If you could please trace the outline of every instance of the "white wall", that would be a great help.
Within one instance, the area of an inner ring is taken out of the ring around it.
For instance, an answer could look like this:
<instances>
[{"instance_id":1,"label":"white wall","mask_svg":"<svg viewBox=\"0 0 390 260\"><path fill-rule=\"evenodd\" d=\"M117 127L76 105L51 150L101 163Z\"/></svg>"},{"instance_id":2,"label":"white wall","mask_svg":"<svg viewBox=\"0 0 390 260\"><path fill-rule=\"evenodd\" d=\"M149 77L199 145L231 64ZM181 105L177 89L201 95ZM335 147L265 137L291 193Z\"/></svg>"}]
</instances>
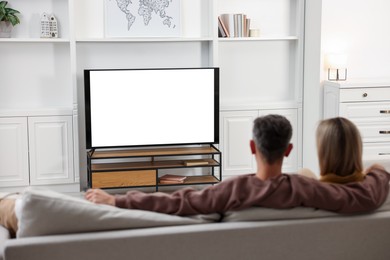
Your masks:
<instances>
[{"instance_id":1,"label":"white wall","mask_svg":"<svg viewBox=\"0 0 390 260\"><path fill-rule=\"evenodd\" d=\"M318 172L318 164L316 156L314 131L317 123L322 119L322 105L323 101L322 82L327 79L327 70L325 60L325 54L335 52L342 52L348 55L348 78L390 78L390 4L390 0L324 0L320 1L307 0L306 5L305 74L304 98L303 157L303 167L308 167ZM315 44L319 44L321 53L318 53ZM321 60L318 68L316 63L319 58ZM320 18L320 27L317 25ZM320 33L315 32L320 29Z\"/></svg>"},{"instance_id":2,"label":"white wall","mask_svg":"<svg viewBox=\"0 0 390 260\"><path fill-rule=\"evenodd\" d=\"M348 56L348 78L390 77L390 17L389 13L390 9L390 0L385 0L323 0L322 17L322 55L331 52L345 52ZM325 72L324 67L321 72Z\"/></svg>"}]
</instances>

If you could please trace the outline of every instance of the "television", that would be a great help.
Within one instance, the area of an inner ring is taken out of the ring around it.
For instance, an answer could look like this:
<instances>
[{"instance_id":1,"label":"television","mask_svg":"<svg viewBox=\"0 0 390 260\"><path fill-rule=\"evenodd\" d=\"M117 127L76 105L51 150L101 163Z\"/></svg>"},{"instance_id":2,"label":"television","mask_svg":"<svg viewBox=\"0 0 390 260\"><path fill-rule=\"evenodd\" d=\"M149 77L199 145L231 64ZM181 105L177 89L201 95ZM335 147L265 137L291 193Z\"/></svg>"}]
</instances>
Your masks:
<instances>
[{"instance_id":1,"label":"television","mask_svg":"<svg viewBox=\"0 0 390 260\"><path fill-rule=\"evenodd\" d=\"M86 138L86 149L174 145L215 144L219 142L219 68L161 68L157 69L84 69L85 96Z\"/></svg>"}]
</instances>

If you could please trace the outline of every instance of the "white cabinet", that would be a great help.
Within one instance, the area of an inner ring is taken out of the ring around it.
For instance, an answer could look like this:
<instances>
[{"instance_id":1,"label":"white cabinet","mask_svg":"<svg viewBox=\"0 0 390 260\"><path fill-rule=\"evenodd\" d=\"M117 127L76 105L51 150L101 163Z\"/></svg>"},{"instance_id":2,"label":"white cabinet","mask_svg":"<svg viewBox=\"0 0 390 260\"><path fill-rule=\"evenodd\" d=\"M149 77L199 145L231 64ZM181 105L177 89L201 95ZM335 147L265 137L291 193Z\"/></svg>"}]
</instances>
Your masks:
<instances>
[{"instance_id":1,"label":"white cabinet","mask_svg":"<svg viewBox=\"0 0 390 260\"><path fill-rule=\"evenodd\" d=\"M73 141L72 116L54 116L50 117L18 117L0 118L0 187L19 187L31 185L66 184L75 183L73 164Z\"/></svg>"},{"instance_id":2,"label":"white cabinet","mask_svg":"<svg viewBox=\"0 0 390 260\"><path fill-rule=\"evenodd\" d=\"M281 109L277 110L269 109L264 110L236 111L227 111L221 112L221 138L223 141L220 146L221 151L223 155L223 171L222 169L223 176L227 176L251 173L256 172L256 164L254 156L251 153L249 143L252 138L252 132L253 122L258 116L262 116L270 114L279 114L284 116L291 122L293 129L293 134L291 142L294 147L289 157L285 158L284 161L282 171L286 173L297 172L298 168L298 159L299 147L297 135L298 124L297 109Z\"/></svg>"},{"instance_id":3,"label":"white cabinet","mask_svg":"<svg viewBox=\"0 0 390 260\"><path fill-rule=\"evenodd\" d=\"M28 151L28 141L27 118L0 118L0 187L13 186L23 186L29 184L29 174Z\"/></svg>"},{"instance_id":4,"label":"white cabinet","mask_svg":"<svg viewBox=\"0 0 390 260\"><path fill-rule=\"evenodd\" d=\"M356 124L359 130L363 140L363 160L366 167L373 163L381 163L390 169L390 79L385 79L365 80L361 79L359 80L349 80L345 82L325 82L324 93L324 118L329 118L339 116L347 118Z\"/></svg>"},{"instance_id":5,"label":"white cabinet","mask_svg":"<svg viewBox=\"0 0 390 260\"><path fill-rule=\"evenodd\" d=\"M61 184L74 182L73 159L72 116L59 116L57 117L32 117L28 118L29 131L30 169L30 181L31 185Z\"/></svg>"}]
</instances>

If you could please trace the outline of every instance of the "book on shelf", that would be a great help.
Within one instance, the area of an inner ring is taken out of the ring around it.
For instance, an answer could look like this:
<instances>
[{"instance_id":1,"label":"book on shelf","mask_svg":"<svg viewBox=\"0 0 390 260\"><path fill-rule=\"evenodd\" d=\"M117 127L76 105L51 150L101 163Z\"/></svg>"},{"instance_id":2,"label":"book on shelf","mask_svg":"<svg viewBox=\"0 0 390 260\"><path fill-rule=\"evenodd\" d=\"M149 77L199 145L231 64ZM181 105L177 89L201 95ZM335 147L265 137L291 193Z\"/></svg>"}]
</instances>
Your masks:
<instances>
[{"instance_id":1,"label":"book on shelf","mask_svg":"<svg viewBox=\"0 0 390 260\"><path fill-rule=\"evenodd\" d=\"M209 163L208 161L202 160L186 160L185 162L184 160L184 165L187 166L195 166L208 165Z\"/></svg>"},{"instance_id":2,"label":"book on shelf","mask_svg":"<svg viewBox=\"0 0 390 260\"><path fill-rule=\"evenodd\" d=\"M250 20L251 22L250 18L245 18L245 27L246 25L245 30L245 35L246 33L245 37L249 37L250 25Z\"/></svg>"},{"instance_id":3,"label":"book on shelf","mask_svg":"<svg viewBox=\"0 0 390 260\"><path fill-rule=\"evenodd\" d=\"M224 24L224 25L228 32L230 38L231 37L235 37L234 24L234 18L233 14L221 14L220 16L222 24Z\"/></svg>"},{"instance_id":4,"label":"book on shelf","mask_svg":"<svg viewBox=\"0 0 390 260\"><path fill-rule=\"evenodd\" d=\"M219 35L222 37L249 37L250 19L251 18L248 18L246 14L240 13L236 14L230 13L228 14L222 14L218 17L218 21Z\"/></svg>"},{"instance_id":5,"label":"book on shelf","mask_svg":"<svg viewBox=\"0 0 390 260\"><path fill-rule=\"evenodd\" d=\"M186 180L187 176L175 175L171 174L167 174L165 175L164 175L159 178L159 182L163 184L169 184L182 183Z\"/></svg>"},{"instance_id":6,"label":"book on shelf","mask_svg":"<svg viewBox=\"0 0 390 260\"><path fill-rule=\"evenodd\" d=\"M226 27L222 21L220 15L218 18L218 26L220 37L230 37L230 35Z\"/></svg>"},{"instance_id":7,"label":"book on shelf","mask_svg":"<svg viewBox=\"0 0 390 260\"><path fill-rule=\"evenodd\" d=\"M159 183L162 184L179 184L184 183L184 181L180 181L166 180L162 180L160 179Z\"/></svg>"}]
</instances>

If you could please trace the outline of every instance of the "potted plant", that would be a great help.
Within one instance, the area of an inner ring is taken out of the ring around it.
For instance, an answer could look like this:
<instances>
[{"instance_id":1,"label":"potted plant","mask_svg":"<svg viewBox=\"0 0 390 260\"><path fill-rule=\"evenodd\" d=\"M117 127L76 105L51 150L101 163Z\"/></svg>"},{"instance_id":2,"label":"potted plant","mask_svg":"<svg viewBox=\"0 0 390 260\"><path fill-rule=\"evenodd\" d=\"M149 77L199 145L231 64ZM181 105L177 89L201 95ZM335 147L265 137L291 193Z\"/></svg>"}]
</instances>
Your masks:
<instances>
[{"instance_id":1,"label":"potted plant","mask_svg":"<svg viewBox=\"0 0 390 260\"><path fill-rule=\"evenodd\" d=\"M11 37L11 32L14 26L20 23L20 19L18 18L17 14L20 14L20 12L14 9L7 7L8 1L0 1L0 37L7 38Z\"/></svg>"}]
</instances>

